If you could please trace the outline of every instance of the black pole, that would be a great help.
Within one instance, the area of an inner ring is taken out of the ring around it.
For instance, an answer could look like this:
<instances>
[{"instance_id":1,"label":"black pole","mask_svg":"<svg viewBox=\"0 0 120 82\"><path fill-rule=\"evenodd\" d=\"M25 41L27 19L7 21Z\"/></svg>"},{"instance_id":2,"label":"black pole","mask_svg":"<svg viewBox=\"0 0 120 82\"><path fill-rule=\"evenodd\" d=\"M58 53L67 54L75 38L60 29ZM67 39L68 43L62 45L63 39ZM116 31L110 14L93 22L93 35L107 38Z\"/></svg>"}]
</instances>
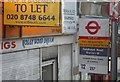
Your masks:
<instances>
[{"instance_id":1,"label":"black pole","mask_svg":"<svg viewBox=\"0 0 120 82\"><path fill-rule=\"evenodd\" d=\"M22 26L20 26L20 37L22 37Z\"/></svg>"}]
</instances>

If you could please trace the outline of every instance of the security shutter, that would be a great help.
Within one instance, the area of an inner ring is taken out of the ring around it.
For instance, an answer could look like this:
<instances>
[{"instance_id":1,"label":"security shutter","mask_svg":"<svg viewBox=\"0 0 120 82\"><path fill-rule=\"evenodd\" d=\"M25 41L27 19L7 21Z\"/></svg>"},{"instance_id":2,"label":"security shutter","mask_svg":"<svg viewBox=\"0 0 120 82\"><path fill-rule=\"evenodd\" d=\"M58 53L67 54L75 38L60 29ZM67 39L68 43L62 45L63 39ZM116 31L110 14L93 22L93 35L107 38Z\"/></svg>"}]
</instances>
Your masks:
<instances>
[{"instance_id":1,"label":"security shutter","mask_svg":"<svg viewBox=\"0 0 120 82\"><path fill-rule=\"evenodd\" d=\"M5 54L2 55L2 79L5 80L36 80L40 78L40 72L39 74L40 70L39 57L39 49L37 49L33 50L23 51L11 53Z\"/></svg>"}]
</instances>

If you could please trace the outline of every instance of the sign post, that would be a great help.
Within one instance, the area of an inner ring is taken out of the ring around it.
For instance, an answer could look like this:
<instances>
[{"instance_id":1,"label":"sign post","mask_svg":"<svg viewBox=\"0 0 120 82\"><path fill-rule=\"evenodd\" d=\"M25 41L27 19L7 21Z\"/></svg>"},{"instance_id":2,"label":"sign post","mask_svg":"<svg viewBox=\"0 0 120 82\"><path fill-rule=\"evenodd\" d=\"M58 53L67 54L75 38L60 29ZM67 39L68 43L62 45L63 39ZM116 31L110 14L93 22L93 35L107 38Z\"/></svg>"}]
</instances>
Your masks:
<instances>
[{"instance_id":1,"label":"sign post","mask_svg":"<svg viewBox=\"0 0 120 82\"><path fill-rule=\"evenodd\" d=\"M116 82L117 80L117 37L118 31L117 33L118 30L117 29L118 25L117 27L117 22L114 20L112 23L112 40L111 53L111 80L112 82L115 81Z\"/></svg>"},{"instance_id":2,"label":"sign post","mask_svg":"<svg viewBox=\"0 0 120 82\"><path fill-rule=\"evenodd\" d=\"M112 21L112 34L111 38L112 36L111 50L111 80L112 82L116 82L117 80L117 40L118 30L117 19L119 15L119 2L116 3L115 0L112 0L114 1L109 4L111 4L110 7L110 13Z\"/></svg>"}]
</instances>

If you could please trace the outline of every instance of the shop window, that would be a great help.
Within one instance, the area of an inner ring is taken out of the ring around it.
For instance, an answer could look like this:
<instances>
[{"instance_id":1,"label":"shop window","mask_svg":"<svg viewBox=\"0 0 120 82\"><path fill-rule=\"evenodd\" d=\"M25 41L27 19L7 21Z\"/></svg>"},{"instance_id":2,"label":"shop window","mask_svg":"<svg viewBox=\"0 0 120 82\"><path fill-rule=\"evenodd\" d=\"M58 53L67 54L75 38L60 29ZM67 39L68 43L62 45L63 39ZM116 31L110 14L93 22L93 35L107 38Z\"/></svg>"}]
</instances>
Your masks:
<instances>
[{"instance_id":1,"label":"shop window","mask_svg":"<svg viewBox=\"0 0 120 82\"><path fill-rule=\"evenodd\" d=\"M47 60L55 58L57 58L58 54L58 50L57 46L51 46L53 47L48 47L42 48L42 60Z\"/></svg>"}]
</instances>

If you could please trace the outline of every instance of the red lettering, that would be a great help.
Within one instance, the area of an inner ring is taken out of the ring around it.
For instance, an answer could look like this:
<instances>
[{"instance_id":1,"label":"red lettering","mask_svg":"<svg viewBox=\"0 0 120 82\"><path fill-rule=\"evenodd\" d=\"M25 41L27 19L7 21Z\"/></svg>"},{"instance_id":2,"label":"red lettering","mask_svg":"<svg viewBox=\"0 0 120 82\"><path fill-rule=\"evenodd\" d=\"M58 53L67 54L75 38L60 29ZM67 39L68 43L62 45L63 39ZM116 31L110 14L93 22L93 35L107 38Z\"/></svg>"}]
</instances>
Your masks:
<instances>
[{"instance_id":1,"label":"red lettering","mask_svg":"<svg viewBox=\"0 0 120 82\"><path fill-rule=\"evenodd\" d=\"M16 46L16 45L15 41L11 42L5 42L1 43L1 49L6 49L15 48Z\"/></svg>"},{"instance_id":2,"label":"red lettering","mask_svg":"<svg viewBox=\"0 0 120 82\"><path fill-rule=\"evenodd\" d=\"M4 44L4 48L7 49L11 48L10 47L10 42L5 42Z\"/></svg>"},{"instance_id":3,"label":"red lettering","mask_svg":"<svg viewBox=\"0 0 120 82\"><path fill-rule=\"evenodd\" d=\"M3 43L1 43L1 49L3 49Z\"/></svg>"},{"instance_id":4,"label":"red lettering","mask_svg":"<svg viewBox=\"0 0 120 82\"><path fill-rule=\"evenodd\" d=\"M16 46L15 42L13 40L11 48L15 48Z\"/></svg>"}]
</instances>

